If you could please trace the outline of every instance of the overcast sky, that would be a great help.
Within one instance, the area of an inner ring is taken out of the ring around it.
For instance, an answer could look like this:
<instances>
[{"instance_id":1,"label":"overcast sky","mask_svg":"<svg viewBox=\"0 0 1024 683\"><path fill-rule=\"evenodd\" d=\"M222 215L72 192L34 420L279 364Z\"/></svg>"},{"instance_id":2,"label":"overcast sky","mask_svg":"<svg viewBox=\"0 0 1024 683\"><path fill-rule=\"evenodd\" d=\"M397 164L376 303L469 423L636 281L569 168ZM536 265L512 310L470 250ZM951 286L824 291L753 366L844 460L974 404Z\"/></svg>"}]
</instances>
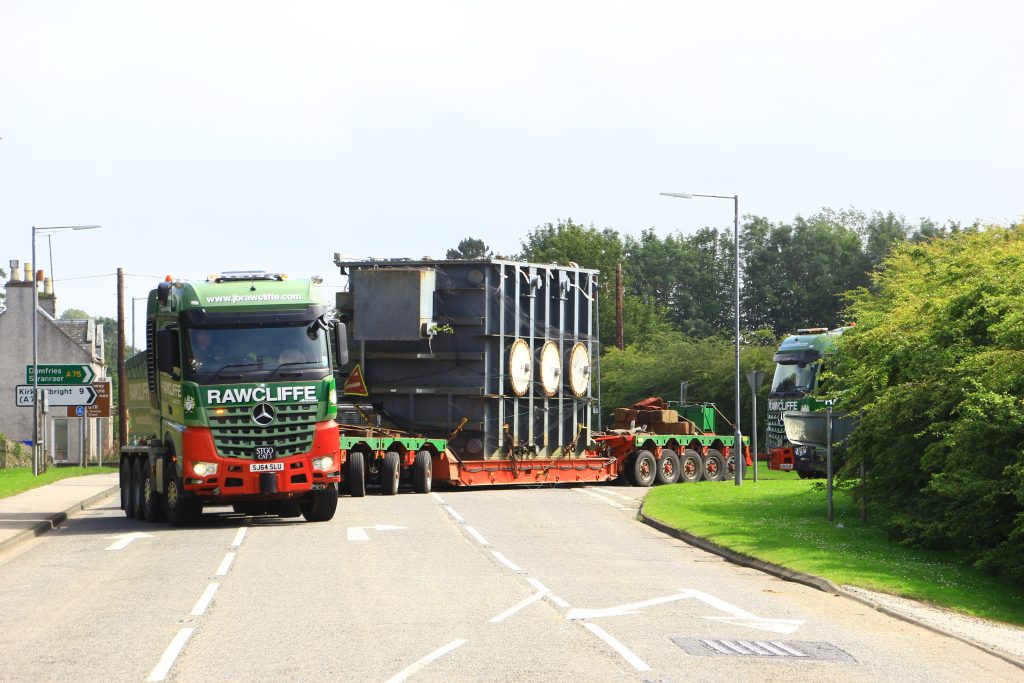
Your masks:
<instances>
[{"instance_id":1,"label":"overcast sky","mask_svg":"<svg viewBox=\"0 0 1024 683\"><path fill-rule=\"evenodd\" d=\"M660 198L659 191L739 194L741 211L782 222L826 207L894 211L911 219L1010 222L1024 214L1024 74L1023 4L1004 2L432 2L51 2L3 0L0 11L0 265L30 258L32 226L102 224L102 230L59 234L52 238L58 307L115 316L115 268L128 271L128 296L142 296L165 274L192 279L231 269L283 270L294 276L323 274L329 286L341 283L332 255L440 257L466 235L482 238L497 252L513 253L530 228L565 217L634 234L653 226L659 233L731 226L732 207L727 201ZM39 265L50 271L46 239L41 238Z\"/></svg>"}]
</instances>

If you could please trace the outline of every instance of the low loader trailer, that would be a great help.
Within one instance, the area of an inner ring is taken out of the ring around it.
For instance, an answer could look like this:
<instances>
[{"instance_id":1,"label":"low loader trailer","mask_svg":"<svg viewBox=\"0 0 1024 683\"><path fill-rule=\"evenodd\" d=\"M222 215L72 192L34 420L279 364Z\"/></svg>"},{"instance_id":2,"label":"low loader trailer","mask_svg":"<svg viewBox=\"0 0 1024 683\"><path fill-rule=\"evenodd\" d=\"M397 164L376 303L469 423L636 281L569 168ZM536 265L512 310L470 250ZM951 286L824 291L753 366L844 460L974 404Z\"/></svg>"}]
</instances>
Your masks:
<instances>
[{"instance_id":1,"label":"low loader trailer","mask_svg":"<svg viewBox=\"0 0 1024 683\"><path fill-rule=\"evenodd\" d=\"M126 445L120 449L121 506L127 516L155 522L167 519L173 526L195 523L206 506L232 505L238 512L274 514L316 521L329 521L335 514L342 461L336 413L335 363L347 362L346 326L330 321L314 280L290 280L281 274L252 271L211 276L206 282L165 281L148 294L146 322L146 349L127 361L125 382L129 420Z\"/></svg>"}]
</instances>

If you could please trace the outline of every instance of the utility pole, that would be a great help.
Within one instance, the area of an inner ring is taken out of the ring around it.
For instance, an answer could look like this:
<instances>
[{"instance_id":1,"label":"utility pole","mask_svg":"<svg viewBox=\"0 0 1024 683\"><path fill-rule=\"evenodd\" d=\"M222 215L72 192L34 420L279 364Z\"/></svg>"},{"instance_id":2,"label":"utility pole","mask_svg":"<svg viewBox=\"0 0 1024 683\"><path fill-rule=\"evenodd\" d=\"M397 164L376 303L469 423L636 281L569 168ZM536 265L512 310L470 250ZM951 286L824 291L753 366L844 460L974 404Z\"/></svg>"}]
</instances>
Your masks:
<instances>
[{"instance_id":1,"label":"utility pole","mask_svg":"<svg viewBox=\"0 0 1024 683\"><path fill-rule=\"evenodd\" d=\"M624 350L624 325L623 302L623 285L622 266L619 262L616 267L616 345L620 350Z\"/></svg>"},{"instance_id":2,"label":"utility pole","mask_svg":"<svg viewBox=\"0 0 1024 683\"><path fill-rule=\"evenodd\" d=\"M117 273L118 329L117 352L118 402L118 420L119 446L127 446L127 416L125 374L125 322L124 299L124 268L118 267Z\"/></svg>"}]
</instances>

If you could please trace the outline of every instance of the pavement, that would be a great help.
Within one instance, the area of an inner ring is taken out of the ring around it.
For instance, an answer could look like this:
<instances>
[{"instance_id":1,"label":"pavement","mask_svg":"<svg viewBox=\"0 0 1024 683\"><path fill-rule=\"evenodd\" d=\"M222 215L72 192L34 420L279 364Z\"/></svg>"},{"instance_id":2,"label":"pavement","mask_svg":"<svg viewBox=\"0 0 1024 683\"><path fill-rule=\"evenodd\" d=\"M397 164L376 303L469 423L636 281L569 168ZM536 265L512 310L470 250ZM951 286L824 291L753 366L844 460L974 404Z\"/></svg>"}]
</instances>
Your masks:
<instances>
[{"instance_id":1,"label":"pavement","mask_svg":"<svg viewBox=\"0 0 1024 683\"><path fill-rule=\"evenodd\" d=\"M100 474L71 477L12 496L0 499L0 553L5 552L62 524L70 514L83 510L111 495L119 492L119 473Z\"/></svg>"}]
</instances>

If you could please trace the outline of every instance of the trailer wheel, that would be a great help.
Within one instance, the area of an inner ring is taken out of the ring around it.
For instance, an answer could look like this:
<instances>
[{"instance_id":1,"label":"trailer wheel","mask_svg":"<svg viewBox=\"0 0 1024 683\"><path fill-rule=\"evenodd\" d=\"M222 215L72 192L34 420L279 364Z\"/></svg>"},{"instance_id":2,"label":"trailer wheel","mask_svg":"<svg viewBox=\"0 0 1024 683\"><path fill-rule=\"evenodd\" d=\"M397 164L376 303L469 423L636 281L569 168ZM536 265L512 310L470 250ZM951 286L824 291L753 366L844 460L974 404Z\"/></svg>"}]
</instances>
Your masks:
<instances>
[{"instance_id":1,"label":"trailer wheel","mask_svg":"<svg viewBox=\"0 0 1024 683\"><path fill-rule=\"evenodd\" d=\"M337 507L338 499L338 492L336 486L332 483L327 485L326 489L314 492L300 503L301 513L306 521L313 522L319 522L328 521L333 518Z\"/></svg>"},{"instance_id":2,"label":"trailer wheel","mask_svg":"<svg viewBox=\"0 0 1024 683\"><path fill-rule=\"evenodd\" d=\"M380 470L380 483L383 495L394 495L398 492L400 472L400 454L394 451L390 451L385 454Z\"/></svg>"},{"instance_id":3,"label":"trailer wheel","mask_svg":"<svg viewBox=\"0 0 1024 683\"><path fill-rule=\"evenodd\" d=\"M181 481L177 476L175 465L169 461L165 468L165 494L163 498L163 506L166 517L172 526L186 526L196 523L202 515L202 502L187 496L184 492Z\"/></svg>"},{"instance_id":4,"label":"trailer wheel","mask_svg":"<svg viewBox=\"0 0 1024 683\"><path fill-rule=\"evenodd\" d=\"M721 453L717 450L713 449L709 449L704 460L705 479L709 481L722 481L725 476L725 462Z\"/></svg>"},{"instance_id":5,"label":"trailer wheel","mask_svg":"<svg viewBox=\"0 0 1024 683\"><path fill-rule=\"evenodd\" d=\"M143 468L141 462L141 458L137 458L133 463L132 468L132 489L131 487L132 502L135 518L139 520L144 520L144 495L143 488L144 484L143 477Z\"/></svg>"},{"instance_id":6,"label":"trailer wheel","mask_svg":"<svg viewBox=\"0 0 1024 683\"><path fill-rule=\"evenodd\" d=\"M431 453L428 451L419 451L415 457L413 469L414 490L418 493L428 493L431 491L432 479L432 466Z\"/></svg>"},{"instance_id":7,"label":"trailer wheel","mask_svg":"<svg viewBox=\"0 0 1024 683\"><path fill-rule=\"evenodd\" d=\"M148 461L141 465L142 475L142 518L149 522L159 522L164 521L164 517L162 505L159 494L157 493L150 466Z\"/></svg>"},{"instance_id":8,"label":"trailer wheel","mask_svg":"<svg viewBox=\"0 0 1024 683\"><path fill-rule=\"evenodd\" d=\"M127 518L134 518L135 514L133 497L132 492L132 459L126 457L122 459L120 466L120 484L121 506Z\"/></svg>"},{"instance_id":9,"label":"trailer wheel","mask_svg":"<svg viewBox=\"0 0 1024 683\"><path fill-rule=\"evenodd\" d=\"M345 477L347 481L349 494L353 497L365 497L365 469L364 454L359 451L349 452L347 457Z\"/></svg>"},{"instance_id":10,"label":"trailer wheel","mask_svg":"<svg viewBox=\"0 0 1024 683\"><path fill-rule=\"evenodd\" d=\"M634 486L649 487L654 483L657 471L657 464L652 452L645 450L640 450L634 454L632 463L629 470L630 478Z\"/></svg>"},{"instance_id":11,"label":"trailer wheel","mask_svg":"<svg viewBox=\"0 0 1024 683\"><path fill-rule=\"evenodd\" d=\"M704 476L704 465L702 460L697 452L691 449L685 449L680 465L680 482L689 483L700 481Z\"/></svg>"},{"instance_id":12,"label":"trailer wheel","mask_svg":"<svg viewBox=\"0 0 1024 683\"><path fill-rule=\"evenodd\" d=\"M671 484L675 483L679 478L680 461L675 451L668 449L663 449L661 456L657 462L656 482L660 485Z\"/></svg>"}]
</instances>

